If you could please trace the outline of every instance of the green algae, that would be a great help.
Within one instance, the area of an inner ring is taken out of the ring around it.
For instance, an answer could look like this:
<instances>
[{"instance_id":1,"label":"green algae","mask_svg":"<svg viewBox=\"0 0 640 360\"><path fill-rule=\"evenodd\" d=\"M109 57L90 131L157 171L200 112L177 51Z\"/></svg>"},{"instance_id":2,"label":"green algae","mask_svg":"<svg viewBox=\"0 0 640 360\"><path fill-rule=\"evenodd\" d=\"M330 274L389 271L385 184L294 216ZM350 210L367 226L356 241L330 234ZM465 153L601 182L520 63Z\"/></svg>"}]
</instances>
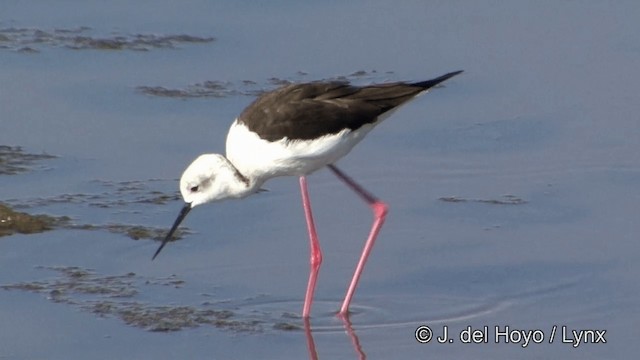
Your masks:
<instances>
[{"instance_id":1,"label":"green algae","mask_svg":"<svg viewBox=\"0 0 640 360\"><path fill-rule=\"evenodd\" d=\"M22 212L18 212L3 203L0 203L0 237L10 235L17 233L24 234L28 234L41 233L45 231L51 230L58 226L69 223L70 217L54 217L46 215L33 215Z\"/></svg>"},{"instance_id":2,"label":"green algae","mask_svg":"<svg viewBox=\"0 0 640 360\"><path fill-rule=\"evenodd\" d=\"M51 267L39 267L39 269L54 272L57 276L43 280L0 285L0 289L8 291L24 291L42 294L50 301L73 306L102 318L116 318L131 326L154 332L167 332L199 327L207 325L236 332L261 332L266 321L250 317L242 317L228 309L216 308L209 302L198 305L173 305L155 304L136 300L141 287L159 286L179 289L185 285L184 281L174 276L163 278L153 278L143 277L131 272L118 275L100 275L95 270L72 266L55 266Z\"/></svg>"},{"instance_id":3,"label":"green algae","mask_svg":"<svg viewBox=\"0 0 640 360\"><path fill-rule=\"evenodd\" d=\"M40 154L33 154L25 152L20 146L14 146L0 145L0 175L15 175L29 171L40 161L56 158L55 156L44 153Z\"/></svg>"},{"instance_id":4,"label":"green algae","mask_svg":"<svg viewBox=\"0 0 640 360\"><path fill-rule=\"evenodd\" d=\"M76 50L123 51L127 50L140 51L168 48L174 49L186 44L203 44L215 41L215 37L207 36L203 37L185 34L149 34L112 32L108 34L99 34L92 28L85 26L73 28L41 29L37 28L17 27L0 28L0 49L6 49L28 54L36 54L48 48L64 48Z\"/></svg>"}]
</instances>

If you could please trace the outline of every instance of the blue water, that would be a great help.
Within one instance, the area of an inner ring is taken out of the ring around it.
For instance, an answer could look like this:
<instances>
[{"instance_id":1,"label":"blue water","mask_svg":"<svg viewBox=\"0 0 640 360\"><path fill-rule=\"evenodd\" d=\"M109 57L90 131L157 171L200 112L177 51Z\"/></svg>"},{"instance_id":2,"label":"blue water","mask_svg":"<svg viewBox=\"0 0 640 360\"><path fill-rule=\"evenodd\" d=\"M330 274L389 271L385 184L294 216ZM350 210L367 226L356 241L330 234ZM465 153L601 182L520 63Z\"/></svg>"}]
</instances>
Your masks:
<instances>
[{"instance_id":1,"label":"blue water","mask_svg":"<svg viewBox=\"0 0 640 360\"><path fill-rule=\"evenodd\" d=\"M136 89L148 85L180 90L211 79L243 91L274 88L269 78L303 81L367 72L358 82L422 80L463 68L465 73L399 110L340 162L340 167L389 204L391 211L356 294L351 328L331 315L338 308L372 219L369 210L326 170L308 179L324 255L309 336L303 330L283 331L271 326L284 320L303 327L299 318L308 273L308 244L296 179L277 179L267 183L269 191L241 201L216 204L195 209L184 223L192 232L182 241L169 244L158 259L150 261L158 242L131 239L115 232L62 229L35 235L16 235L0 238L0 285L56 278L42 266L79 266L106 275L133 272L142 279L136 300L151 304L198 305L208 301L233 310L238 318L257 317L266 325L259 331L239 332L207 325L163 334L127 325L117 317L102 318L73 305L50 302L45 294L0 290L0 359L77 359L266 358L297 359L316 356L320 358L407 358L411 357L625 359L637 354L639 310L638 220L640 173L639 72L640 5L633 2L425 2L419 1L287 2L193 2L5 1L0 6L0 27L44 30L90 28L84 34L98 38L147 34L216 37L215 42L142 50L72 50L63 42L18 44L0 40L0 60L0 145L22 146L27 152L57 155L29 173L0 177L0 201L25 202L68 194L112 195L123 201L106 208L83 202L33 206L29 212L71 216L77 224L127 224L169 228L181 205L177 200L160 206L136 203L137 192L117 193L107 184L138 180L149 190L174 194L181 171L201 152L223 152L227 126L254 97L240 94L219 98L172 98L147 95ZM554 326L578 330L606 330L606 344L582 344L575 348L557 336L553 344L547 343ZM547 342L527 345L493 341L494 327L542 331ZM420 325L430 326L438 337L447 325L453 344L418 344L413 334ZM489 343L463 344L458 335L469 326L489 329ZM173 274L186 282L184 287L169 291L144 284L144 279L164 278ZM522 204L500 204L511 196L522 200ZM38 52L18 51L26 45Z\"/></svg>"}]
</instances>

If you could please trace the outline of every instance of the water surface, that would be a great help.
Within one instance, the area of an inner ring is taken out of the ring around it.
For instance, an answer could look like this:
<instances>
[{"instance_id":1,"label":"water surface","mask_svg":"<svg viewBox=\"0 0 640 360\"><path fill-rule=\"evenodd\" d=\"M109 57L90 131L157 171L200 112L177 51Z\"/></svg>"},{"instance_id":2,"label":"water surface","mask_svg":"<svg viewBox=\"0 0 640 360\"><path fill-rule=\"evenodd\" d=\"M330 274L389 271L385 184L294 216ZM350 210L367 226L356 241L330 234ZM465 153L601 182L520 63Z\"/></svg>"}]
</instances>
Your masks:
<instances>
[{"instance_id":1,"label":"water surface","mask_svg":"<svg viewBox=\"0 0 640 360\"><path fill-rule=\"evenodd\" d=\"M640 171L638 71L640 6L630 2L549 2L496 4L492 2L334 2L309 4L283 1L255 4L232 2L78 3L5 2L0 7L0 145L21 147L25 153L56 156L28 163L24 172L0 176L0 200L21 212L71 218L54 230L35 234L16 234L0 238L0 358L94 359L247 358L408 358L412 357L627 358L638 352L638 221ZM180 207L176 178L200 152L223 152L227 127L256 94L285 82L343 77L358 83L428 79L460 68L466 72L399 110L338 165L389 204L391 211L355 296L350 325L335 317L371 221L370 211L326 170L310 177L310 190L325 255L309 330L299 317L307 278L308 245L296 179L277 179L266 184L269 190L242 201L203 206L189 214L181 240L170 244L154 262L149 260ZM468 327L503 329L540 330L548 340L542 344L496 343L463 344L457 336ZM606 344L547 343L554 325L579 330L606 330ZM413 333L424 324L440 335L446 325L455 342L419 344Z\"/></svg>"}]
</instances>

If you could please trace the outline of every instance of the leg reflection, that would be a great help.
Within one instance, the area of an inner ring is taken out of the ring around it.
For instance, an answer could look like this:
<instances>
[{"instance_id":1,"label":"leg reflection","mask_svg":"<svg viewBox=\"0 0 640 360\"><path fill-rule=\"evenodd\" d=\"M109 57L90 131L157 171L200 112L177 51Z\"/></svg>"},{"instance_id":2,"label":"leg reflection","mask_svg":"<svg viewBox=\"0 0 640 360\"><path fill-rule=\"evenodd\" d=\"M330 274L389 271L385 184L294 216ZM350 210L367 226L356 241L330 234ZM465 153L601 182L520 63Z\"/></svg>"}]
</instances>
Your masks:
<instances>
[{"instance_id":1,"label":"leg reflection","mask_svg":"<svg viewBox=\"0 0 640 360\"><path fill-rule=\"evenodd\" d=\"M318 358L317 352L315 346L315 344L311 330L310 321L309 317L304 317L303 319L304 325L304 329L306 337L308 350L309 352L309 358L312 360L317 360Z\"/></svg>"},{"instance_id":2,"label":"leg reflection","mask_svg":"<svg viewBox=\"0 0 640 360\"><path fill-rule=\"evenodd\" d=\"M348 314L346 315L341 315L339 316L343 323L343 325L347 333L350 338L355 351L358 356L360 360L366 359L366 355L363 350L358 337L355 332L353 328Z\"/></svg>"},{"instance_id":3,"label":"leg reflection","mask_svg":"<svg viewBox=\"0 0 640 360\"><path fill-rule=\"evenodd\" d=\"M358 337L353 327L348 315L339 315L339 318L342 320L344 329L349 337L353 347L359 359L366 359L366 355L363 350ZM304 328L309 354L309 358L313 360L318 360L318 355L315 343L313 336L310 322L310 318L303 318Z\"/></svg>"}]
</instances>

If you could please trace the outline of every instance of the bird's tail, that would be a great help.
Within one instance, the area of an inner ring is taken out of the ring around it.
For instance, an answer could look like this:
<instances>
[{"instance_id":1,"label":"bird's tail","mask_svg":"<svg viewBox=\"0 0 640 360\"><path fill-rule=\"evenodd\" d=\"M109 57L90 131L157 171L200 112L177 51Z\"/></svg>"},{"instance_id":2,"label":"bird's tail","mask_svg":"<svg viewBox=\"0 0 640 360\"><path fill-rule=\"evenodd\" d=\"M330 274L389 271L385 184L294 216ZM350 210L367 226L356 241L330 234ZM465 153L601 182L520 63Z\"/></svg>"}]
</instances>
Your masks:
<instances>
[{"instance_id":1,"label":"bird's tail","mask_svg":"<svg viewBox=\"0 0 640 360\"><path fill-rule=\"evenodd\" d=\"M414 83L411 83L410 85L419 87L423 89L424 90L426 90L433 87L438 84L446 80L463 72L463 70L458 70L460 71L454 71L433 79Z\"/></svg>"}]
</instances>

